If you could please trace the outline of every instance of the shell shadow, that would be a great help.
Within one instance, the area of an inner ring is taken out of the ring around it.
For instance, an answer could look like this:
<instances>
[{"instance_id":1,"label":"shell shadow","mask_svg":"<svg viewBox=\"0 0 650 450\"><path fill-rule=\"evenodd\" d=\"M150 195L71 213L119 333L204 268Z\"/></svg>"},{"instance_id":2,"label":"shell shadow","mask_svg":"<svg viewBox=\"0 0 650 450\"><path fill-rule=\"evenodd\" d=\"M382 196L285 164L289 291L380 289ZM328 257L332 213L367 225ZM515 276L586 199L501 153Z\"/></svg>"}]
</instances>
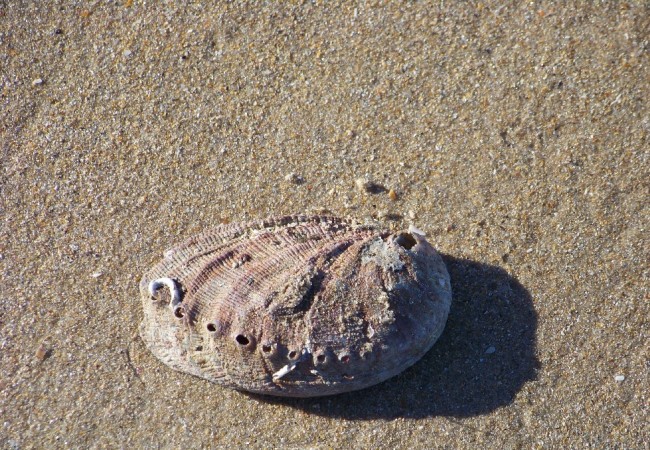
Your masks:
<instances>
[{"instance_id":1,"label":"shell shadow","mask_svg":"<svg viewBox=\"0 0 650 450\"><path fill-rule=\"evenodd\" d=\"M537 317L530 294L519 282L499 267L442 255L451 276L453 296L452 305L445 331L437 343L420 361L403 373L380 384L363 390L330 397L300 399L254 396L262 401L299 408L313 414L357 420L405 417L418 418L434 416L465 417L485 414L512 403L517 393L526 382L535 380L540 364L536 356L536 337Z\"/></svg>"}]
</instances>

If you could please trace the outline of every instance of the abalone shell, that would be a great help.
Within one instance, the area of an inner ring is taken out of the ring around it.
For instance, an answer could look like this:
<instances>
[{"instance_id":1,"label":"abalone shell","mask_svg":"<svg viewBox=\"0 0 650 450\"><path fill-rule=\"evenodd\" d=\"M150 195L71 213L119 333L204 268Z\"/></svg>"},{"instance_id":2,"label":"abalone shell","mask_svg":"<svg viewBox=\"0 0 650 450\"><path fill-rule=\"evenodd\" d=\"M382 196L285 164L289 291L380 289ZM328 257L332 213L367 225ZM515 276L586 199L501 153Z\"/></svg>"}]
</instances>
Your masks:
<instances>
[{"instance_id":1,"label":"abalone shell","mask_svg":"<svg viewBox=\"0 0 650 450\"><path fill-rule=\"evenodd\" d=\"M417 229L393 233L339 218L320 216L289 216L253 222L222 225L192 238L166 252L163 260L145 274L140 284L144 315L140 330L141 337L154 355L170 367L235 389L277 396L309 397L335 394L364 388L392 377L413 364L429 350L443 331L451 303L450 278L441 257Z\"/></svg>"}]
</instances>

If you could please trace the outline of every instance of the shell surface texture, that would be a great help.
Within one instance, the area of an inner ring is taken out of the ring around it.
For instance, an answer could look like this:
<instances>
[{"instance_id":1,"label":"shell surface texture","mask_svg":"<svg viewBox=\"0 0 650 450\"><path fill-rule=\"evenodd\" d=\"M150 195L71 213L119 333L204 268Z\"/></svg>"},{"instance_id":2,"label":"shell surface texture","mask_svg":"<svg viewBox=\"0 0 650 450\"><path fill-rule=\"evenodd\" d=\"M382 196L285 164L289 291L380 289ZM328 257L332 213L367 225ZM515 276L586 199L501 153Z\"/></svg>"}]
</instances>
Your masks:
<instances>
[{"instance_id":1,"label":"shell surface texture","mask_svg":"<svg viewBox=\"0 0 650 450\"><path fill-rule=\"evenodd\" d=\"M253 222L227 224L193 237L165 253L165 258L145 274L139 285L145 315L139 331L146 345L157 358L170 367L235 389L276 396L307 397L329 395L365 388L394 376L413 364L427 352L442 333L451 303L451 288L448 272L440 256L418 229L394 233L334 217L316 216L288 216Z\"/></svg>"}]
</instances>

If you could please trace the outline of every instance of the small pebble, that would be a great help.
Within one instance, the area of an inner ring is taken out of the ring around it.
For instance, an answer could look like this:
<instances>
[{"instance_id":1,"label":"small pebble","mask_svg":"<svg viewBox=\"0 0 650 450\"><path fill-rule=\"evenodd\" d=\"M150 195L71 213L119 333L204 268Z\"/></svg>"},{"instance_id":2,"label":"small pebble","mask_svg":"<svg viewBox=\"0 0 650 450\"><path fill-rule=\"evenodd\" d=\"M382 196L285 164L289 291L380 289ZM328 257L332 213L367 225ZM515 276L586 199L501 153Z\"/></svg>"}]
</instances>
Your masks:
<instances>
[{"instance_id":1,"label":"small pebble","mask_svg":"<svg viewBox=\"0 0 650 450\"><path fill-rule=\"evenodd\" d=\"M123 51L123 56L126 57L130 57L132 55L132 51L128 49L127 49Z\"/></svg>"},{"instance_id":2,"label":"small pebble","mask_svg":"<svg viewBox=\"0 0 650 450\"><path fill-rule=\"evenodd\" d=\"M300 184L305 181L304 180L301 176L295 173L291 172L292 173L287 174L284 178L285 181L293 184Z\"/></svg>"},{"instance_id":3,"label":"small pebble","mask_svg":"<svg viewBox=\"0 0 650 450\"><path fill-rule=\"evenodd\" d=\"M48 356L48 352L47 348L44 343L41 343L35 353L35 357L40 361L44 361L47 357Z\"/></svg>"},{"instance_id":4,"label":"small pebble","mask_svg":"<svg viewBox=\"0 0 650 450\"><path fill-rule=\"evenodd\" d=\"M614 378L616 382L621 382L625 380L625 376L623 375L616 375Z\"/></svg>"},{"instance_id":5,"label":"small pebble","mask_svg":"<svg viewBox=\"0 0 650 450\"><path fill-rule=\"evenodd\" d=\"M32 85L35 86L42 85L43 83L43 79L41 78L37 78L32 81Z\"/></svg>"},{"instance_id":6,"label":"small pebble","mask_svg":"<svg viewBox=\"0 0 650 450\"><path fill-rule=\"evenodd\" d=\"M397 200L398 196L396 192L392 189L390 189L388 193L389 198L393 201Z\"/></svg>"},{"instance_id":7,"label":"small pebble","mask_svg":"<svg viewBox=\"0 0 650 450\"><path fill-rule=\"evenodd\" d=\"M98 278L103 275L103 272L96 272L91 275L94 278Z\"/></svg>"},{"instance_id":8,"label":"small pebble","mask_svg":"<svg viewBox=\"0 0 650 450\"><path fill-rule=\"evenodd\" d=\"M492 354L496 352L496 348L493 346L491 346L487 348L485 352L487 354Z\"/></svg>"},{"instance_id":9,"label":"small pebble","mask_svg":"<svg viewBox=\"0 0 650 450\"><path fill-rule=\"evenodd\" d=\"M354 181L357 187L357 189L361 192L369 192L369 191L371 187L371 183L363 178L359 178Z\"/></svg>"},{"instance_id":10,"label":"small pebble","mask_svg":"<svg viewBox=\"0 0 650 450\"><path fill-rule=\"evenodd\" d=\"M375 194L387 191L385 187L381 185L368 180L364 178L359 178L355 180L356 188L362 193L367 194Z\"/></svg>"}]
</instances>

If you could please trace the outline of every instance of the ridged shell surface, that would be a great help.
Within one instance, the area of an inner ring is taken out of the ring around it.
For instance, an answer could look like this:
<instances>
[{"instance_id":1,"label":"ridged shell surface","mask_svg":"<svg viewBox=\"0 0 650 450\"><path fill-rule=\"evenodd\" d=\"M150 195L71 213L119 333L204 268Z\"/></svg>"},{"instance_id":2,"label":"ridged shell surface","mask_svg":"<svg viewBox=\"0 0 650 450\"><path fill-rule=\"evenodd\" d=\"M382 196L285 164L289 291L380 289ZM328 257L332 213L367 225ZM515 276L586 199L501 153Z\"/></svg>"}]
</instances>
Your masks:
<instances>
[{"instance_id":1,"label":"ridged shell surface","mask_svg":"<svg viewBox=\"0 0 650 450\"><path fill-rule=\"evenodd\" d=\"M306 397L328 395L360 389L381 382L411 366L427 352L442 333L451 304L451 287L448 273L440 256L417 230L392 233L338 218L318 216L290 216L249 223L223 225L194 237L166 252L163 260L144 275L140 285L144 316L140 331L143 340L155 356L168 366L236 389L278 396Z\"/></svg>"}]
</instances>

